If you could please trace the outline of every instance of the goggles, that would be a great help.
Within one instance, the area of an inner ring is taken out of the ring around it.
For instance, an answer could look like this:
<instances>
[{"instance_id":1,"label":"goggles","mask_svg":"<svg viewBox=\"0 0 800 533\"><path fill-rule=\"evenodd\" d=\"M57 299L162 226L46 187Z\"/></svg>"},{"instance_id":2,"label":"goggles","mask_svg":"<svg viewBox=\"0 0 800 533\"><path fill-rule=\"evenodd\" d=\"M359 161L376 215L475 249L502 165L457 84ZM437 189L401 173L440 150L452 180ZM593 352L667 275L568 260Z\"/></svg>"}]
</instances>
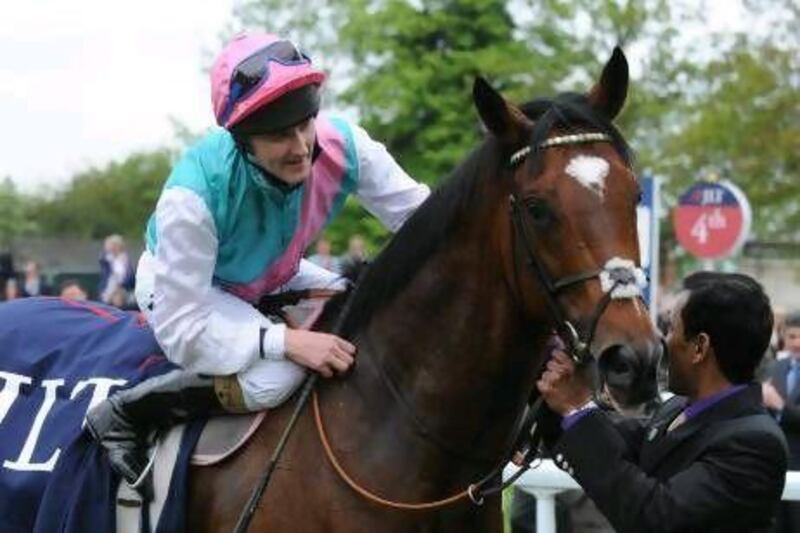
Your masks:
<instances>
[{"instance_id":1,"label":"goggles","mask_svg":"<svg viewBox=\"0 0 800 533\"><path fill-rule=\"evenodd\" d=\"M220 120L224 123L229 118L236 103L248 97L269 78L270 73L269 64L273 61L287 66L307 64L311 63L310 58L298 50L294 44L287 40L281 40L270 44L245 59L233 70L230 81L230 88L226 106Z\"/></svg>"}]
</instances>

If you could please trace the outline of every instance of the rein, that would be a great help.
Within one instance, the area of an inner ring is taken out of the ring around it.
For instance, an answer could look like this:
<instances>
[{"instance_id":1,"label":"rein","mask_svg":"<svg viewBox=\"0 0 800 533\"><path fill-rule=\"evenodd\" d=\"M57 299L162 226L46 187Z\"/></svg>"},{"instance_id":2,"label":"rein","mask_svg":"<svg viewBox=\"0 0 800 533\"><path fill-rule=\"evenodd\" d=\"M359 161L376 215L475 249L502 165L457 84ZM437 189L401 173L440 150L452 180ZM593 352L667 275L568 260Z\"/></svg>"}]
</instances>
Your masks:
<instances>
[{"instance_id":1,"label":"rein","mask_svg":"<svg viewBox=\"0 0 800 533\"><path fill-rule=\"evenodd\" d=\"M305 381L291 416L266 467L243 510L234 529L234 533L246 533L262 497L268 486L279 459L306 403L319 378L319 374L313 372ZM284 305L296 305L301 299L315 297L329 297L331 291L310 289L301 291L288 291L284 296L268 297L262 298L256 306L258 310L272 311ZM331 332L337 333L341 330L345 318L348 314L352 299L348 296Z\"/></svg>"}]
</instances>

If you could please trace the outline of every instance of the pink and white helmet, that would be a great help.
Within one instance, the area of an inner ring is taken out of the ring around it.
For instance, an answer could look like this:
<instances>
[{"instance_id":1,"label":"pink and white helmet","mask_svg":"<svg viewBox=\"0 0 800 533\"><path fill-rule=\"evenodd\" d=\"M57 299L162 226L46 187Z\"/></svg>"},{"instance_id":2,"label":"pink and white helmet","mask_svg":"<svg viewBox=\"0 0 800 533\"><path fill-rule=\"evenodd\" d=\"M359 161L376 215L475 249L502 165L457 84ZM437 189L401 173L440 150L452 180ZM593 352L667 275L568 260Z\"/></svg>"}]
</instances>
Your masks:
<instances>
[{"instance_id":1,"label":"pink and white helmet","mask_svg":"<svg viewBox=\"0 0 800 533\"><path fill-rule=\"evenodd\" d=\"M310 58L302 53L292 42L269 33L244 33L236 36L226 45L213 64L210 75L212 88L211 92L213 108L217 123L222 127L229 128L240 122L246 117L288 93L305 86L322 84L326 77L324 73L312 67Z\"/></svg>"}]
</instances>

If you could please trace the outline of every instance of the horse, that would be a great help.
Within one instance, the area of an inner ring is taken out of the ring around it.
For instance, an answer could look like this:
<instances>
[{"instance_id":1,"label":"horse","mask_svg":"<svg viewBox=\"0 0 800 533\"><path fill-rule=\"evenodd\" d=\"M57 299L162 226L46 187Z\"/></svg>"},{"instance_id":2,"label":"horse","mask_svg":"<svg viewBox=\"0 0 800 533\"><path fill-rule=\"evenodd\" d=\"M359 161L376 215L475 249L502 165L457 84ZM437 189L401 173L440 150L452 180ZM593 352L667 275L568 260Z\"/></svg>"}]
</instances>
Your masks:
<instances>
[{"instance_id":1,"label":"horse","mask_svg":"<svg viewBox=\"0 0 800 533\"><path fill-rule=\"evenodd\" d=\"M661 342L635 284L639 254L635 216L640 193L627 144L612 122L626 99L629 69L623 53L616 47L593 88L586 94L567 93L515 107L479 77L473 88L473 100L487 133L483 141L402 227L360 279L338 322L326 312L318 327L324 331L337 322L341 334L358 346L355 366L346 377L318 383L315 402L304 407L250 525L250 531L403 532L412 531L481 532L502 530L501 497L495 493L478 506L466 497L453 497L507 458L509 435L529 399L536 397L535 382L545 356L542 349L554 330L576 329L573 340L598 362L598 383L624 405L640 402L655 394L655 372ZM291 404L271 411L251 441L233 457L214 467L193 467L189 474L190 531L232 531L292 412Z\"/></svg>"}]
</instances>

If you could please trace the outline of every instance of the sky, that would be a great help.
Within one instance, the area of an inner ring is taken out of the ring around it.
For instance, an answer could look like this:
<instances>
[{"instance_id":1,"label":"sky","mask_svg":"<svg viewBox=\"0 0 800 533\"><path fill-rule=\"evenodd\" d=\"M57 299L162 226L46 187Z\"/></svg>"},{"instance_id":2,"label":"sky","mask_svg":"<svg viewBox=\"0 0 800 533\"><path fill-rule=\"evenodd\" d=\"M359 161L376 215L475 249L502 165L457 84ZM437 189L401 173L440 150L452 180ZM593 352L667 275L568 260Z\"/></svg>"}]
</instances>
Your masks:
<instances>
[{"instance_id":1,"label":"sky","mask_svg":"<svg viewBox=\"0 0 800 533\"><path fill-rule=\"evenodd\" d=\"M200 1L196 0L28 0L4 5L0 19L0 179L9 175L22 190L35 191L43 185L57 186L79 171L125 157L133 151L153 149L174 142L173 117L193 130L201 130L213 124L206 68L211 54L221 45L220 36L231 19L233 0Z\"/></svg>"},{"instance_id":2,"label":"sky","mask_svg":"<svg viewBox=\"0 0 800 533\"><path fill-rule=\"evenodd\" d=\"M207 75L204 71L221 44L221 35L232 20L234 0L66 0L27 0L4 5L0 19L0 179L10 176L22 191L33 192L65 185L74 173L122 159L132 153L176 144L173 119L195 132L213 125ZM736 10L730 8L730 0L708 0L713 27L720 28L736 24Z\"/></svg>"}]
</instances>

